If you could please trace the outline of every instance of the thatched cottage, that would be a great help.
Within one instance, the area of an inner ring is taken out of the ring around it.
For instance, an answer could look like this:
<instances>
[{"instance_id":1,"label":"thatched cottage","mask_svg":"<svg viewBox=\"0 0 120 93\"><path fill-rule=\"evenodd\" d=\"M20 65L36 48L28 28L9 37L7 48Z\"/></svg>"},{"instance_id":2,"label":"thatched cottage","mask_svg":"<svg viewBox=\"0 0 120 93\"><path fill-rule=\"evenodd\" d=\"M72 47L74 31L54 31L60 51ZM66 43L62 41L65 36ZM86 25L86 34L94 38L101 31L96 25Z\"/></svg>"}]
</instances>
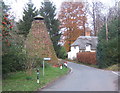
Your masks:
<instances>
[{"instance_id":1,"label":"thatched cottage","mask_svg":"<svg viewBox=\"0 0 120 93\"><path fill-rule=\"evenodd\" d=\"M85 36L82 36L78 37L76 41L72 44L71 45L71 50L72 51L68 52L68 59L72 59L70 60L76 59L77 55L77 53L82 52L96 52L96 49L98 41L98 37L94 36L90 36L90 31L86 31Z\"/></svg>"}]
</instances>

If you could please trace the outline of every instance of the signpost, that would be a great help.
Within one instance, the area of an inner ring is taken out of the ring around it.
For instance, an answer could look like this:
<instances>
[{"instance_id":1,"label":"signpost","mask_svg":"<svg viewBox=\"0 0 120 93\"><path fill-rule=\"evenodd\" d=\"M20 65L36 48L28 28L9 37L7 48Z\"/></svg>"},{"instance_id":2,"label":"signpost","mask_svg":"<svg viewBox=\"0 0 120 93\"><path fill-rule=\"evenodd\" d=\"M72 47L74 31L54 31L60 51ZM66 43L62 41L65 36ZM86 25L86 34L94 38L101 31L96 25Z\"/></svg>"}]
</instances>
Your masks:
<instances>
[{"instance_id":1,"label":"signpost","mask_svg":"<svg viewBox=\"0 0 120 93\"><path fill-rule=\"evenodd\" d=\"M44 58L44 60L49 61L47 60L51 60L51 58Z\"/></svg>"},{"instance_id":2,"label":"signpost","mask_svg":"<svg viewBox=\"0 0 120 93\"><path fill-rule=\"evenodd\" d=\"M43 77L44 75L44 61L48 61L52 59L50 58L43 58Z\"/></svg>"}]
</instances>

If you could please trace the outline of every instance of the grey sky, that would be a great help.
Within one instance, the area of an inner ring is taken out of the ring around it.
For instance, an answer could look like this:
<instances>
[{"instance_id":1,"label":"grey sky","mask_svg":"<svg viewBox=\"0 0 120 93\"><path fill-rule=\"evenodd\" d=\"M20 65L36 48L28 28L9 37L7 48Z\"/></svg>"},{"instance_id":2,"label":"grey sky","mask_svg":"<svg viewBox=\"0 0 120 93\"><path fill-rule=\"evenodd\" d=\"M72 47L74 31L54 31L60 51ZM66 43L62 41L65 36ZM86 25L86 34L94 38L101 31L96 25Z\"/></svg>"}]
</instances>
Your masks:
<instances>
[{"instance_id":1,"label":"grey sky","mask_svg":"<svg viewBox=\"0 0 120 93\"><path fill-rule=\"evenodd\" d=\"M6 4L10 5L12 9L11 10L12 14L16 17L16 20L20 19L21 17L22 19L23 9L28 1L29 0L3 0ZM103 2L106 6L113 6L115 2L115 0L82 0L83 1L86 2L86 1L89 2L95 1L99 1ZM61 2L66 1L71 1L72 0L68 0L49 0L51 1L56 5L57 11L57 13L60 9ZM41 5L41 2L44 0L32 0L32 1L37 9L39 9ZM75 0L73 0L72 1L77 1ZM81 1L81 0L77 0L78 1Z\"/></svg>"}]
</instances>

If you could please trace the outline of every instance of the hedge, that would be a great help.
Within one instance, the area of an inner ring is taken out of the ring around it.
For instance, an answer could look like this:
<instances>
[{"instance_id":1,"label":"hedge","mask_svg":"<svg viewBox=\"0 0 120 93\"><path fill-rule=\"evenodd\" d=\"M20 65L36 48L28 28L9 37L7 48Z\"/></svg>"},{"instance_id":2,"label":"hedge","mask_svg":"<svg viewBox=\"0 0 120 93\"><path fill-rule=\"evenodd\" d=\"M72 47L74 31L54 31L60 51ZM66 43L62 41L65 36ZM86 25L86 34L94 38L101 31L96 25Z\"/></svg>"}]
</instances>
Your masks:
<instances>
[{"instance_id":1,"label":"hedge","mask_svg":"<svg viewBox=\"0 0 120 93\"><path fill-rule=\"evenodd\" d=\"M83 63L92 64L96 64L97 63L96 60L96 52L79 52L77 55L77 61Z\"/></svg>"}]
</instances>

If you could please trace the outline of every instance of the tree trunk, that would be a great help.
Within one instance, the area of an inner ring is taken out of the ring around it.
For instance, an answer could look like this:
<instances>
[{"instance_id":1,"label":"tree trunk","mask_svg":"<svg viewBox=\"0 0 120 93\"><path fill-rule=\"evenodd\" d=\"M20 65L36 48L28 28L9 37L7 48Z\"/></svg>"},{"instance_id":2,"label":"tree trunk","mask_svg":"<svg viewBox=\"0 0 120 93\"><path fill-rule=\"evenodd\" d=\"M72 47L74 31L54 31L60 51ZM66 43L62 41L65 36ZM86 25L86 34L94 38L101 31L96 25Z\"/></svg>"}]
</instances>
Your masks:
<instances>
[{"instance_id":1,"label":"tree trunk","mask_svg":"<svg viewBox=\"0 0 120 93\"><path fill-rule=\"evenodd\" d=\"M108 42L108 30L107 19L107 15L106 17L106 39Z\"/></svg>"},{"instance_id":2,"label":"tree trunk","mask_svg":"<svg viewBox=\"0 0 120 93\"><path fill-rule=\"evenodd\" d=\"M95 5L93 1L93 20L94 32L94 36L96 36L96 23L95 20L96 22L95 17Z\"/></svg>"}]
</instances>

